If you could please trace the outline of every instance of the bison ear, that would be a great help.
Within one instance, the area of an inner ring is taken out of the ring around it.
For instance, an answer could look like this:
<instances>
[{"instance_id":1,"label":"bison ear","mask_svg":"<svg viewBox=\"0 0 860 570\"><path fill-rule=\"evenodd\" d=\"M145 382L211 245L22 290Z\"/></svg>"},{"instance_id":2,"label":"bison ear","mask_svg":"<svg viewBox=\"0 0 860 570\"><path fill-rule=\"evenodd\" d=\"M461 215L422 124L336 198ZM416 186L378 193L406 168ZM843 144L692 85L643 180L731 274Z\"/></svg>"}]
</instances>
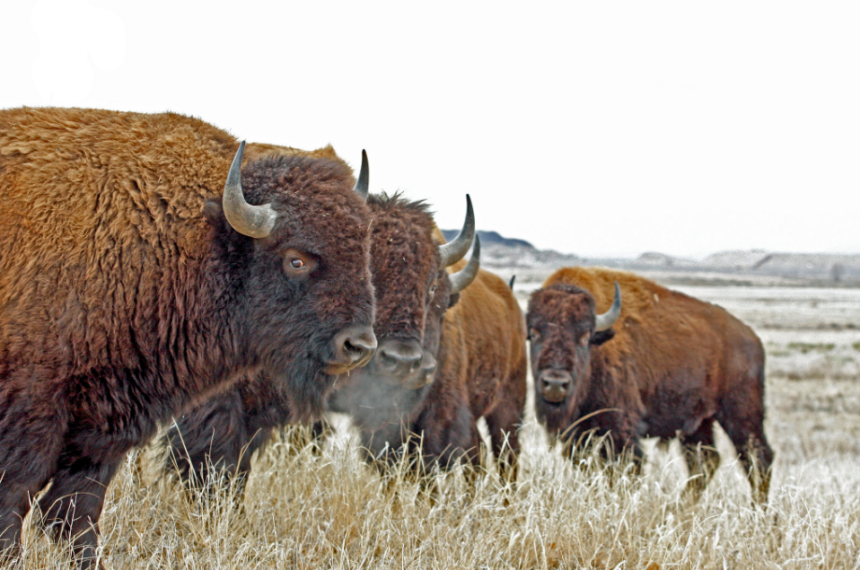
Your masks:
<instances>
[{"instance_id":1,"label":"bison ear","mask_svg":"<svg viewBox=\"0 0 860 570\"><path fill-rule=\"evenodd\" d=\"M598 346L612 339L615 335L615 331L611 328L601 331L593 333L590 342L591 345Z\"/></svg>"},{"instance_id":2,"label":"bison ear","mask_svg":"<svg viewBox=\"0 0 860 570\"><path fill-rule=\"evenodd\" d=\"M460 293L454 293L449 296L449 299L448 308L450 308L457 304L460 298Z\"/></svg>"}]
</instances>

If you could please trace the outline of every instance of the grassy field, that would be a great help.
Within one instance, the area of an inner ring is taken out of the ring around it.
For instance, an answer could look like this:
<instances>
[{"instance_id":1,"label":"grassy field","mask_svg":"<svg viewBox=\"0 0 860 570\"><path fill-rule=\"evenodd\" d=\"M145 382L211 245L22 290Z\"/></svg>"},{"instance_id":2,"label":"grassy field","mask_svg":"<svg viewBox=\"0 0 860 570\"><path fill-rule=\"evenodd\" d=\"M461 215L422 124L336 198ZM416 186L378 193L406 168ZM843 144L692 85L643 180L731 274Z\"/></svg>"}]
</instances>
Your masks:
<instances>
[{"instance_id":1,"label":"grassy field","mask_svg":"<svg viewBox=\"0 0 860 570\"><path fill-rule=\"evenodd\" d=\"M446 568L745 569L750 568L847 569L860 567L860 356L860 290L686 286L679 289L723 305L756 328L768 350L767 434L777 454L768 510L751 505L749 488L724 433L717 440L724 462L701 500L693 505L682 492L687 473L675 445L664 451L651 444L644 476L634 478L623 465L607 472L588 456L576 467L548 446L543 430L531 418L523 428L524 451L517 486L504 485L492 474L480 477L475 487L468 486L461 471L437 477L438 491L432 493L402 477L382 478L358 459L353 438L344 434L328 442L320 455L279 442L257 458L243 508L235 511L226 500L201 506L170 480L158 476L153 449L132 454L109 489L102 523L102 561L107 568ZM69 568L69 555L31 524L17 568Z\"/></svg>"}]
</instances>

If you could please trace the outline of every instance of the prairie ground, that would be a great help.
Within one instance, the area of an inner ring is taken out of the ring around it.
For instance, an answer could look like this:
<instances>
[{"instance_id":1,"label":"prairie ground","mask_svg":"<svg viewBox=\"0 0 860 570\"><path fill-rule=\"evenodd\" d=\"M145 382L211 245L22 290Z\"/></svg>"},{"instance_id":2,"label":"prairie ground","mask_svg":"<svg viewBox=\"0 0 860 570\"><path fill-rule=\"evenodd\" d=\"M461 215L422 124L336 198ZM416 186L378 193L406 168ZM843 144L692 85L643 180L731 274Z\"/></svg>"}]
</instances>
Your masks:
<instances>
[{"instance_id":1,"label":"prairie ground","mask_svg":"<svg viewBox=\"0 0 860 570\"><path fill-rule=\"evenodd\" d=\"M777 454L768 509L752 506L748 485L724 433L718 439L723 464L699 502L692 504L682 492L687 474L676 444L664 451L651 443L645 474L635 478L624 465L602 470L588 455L576 466L549 447L544 433L530 414L523 428L521 470L517 485L504 484L492 474L480 476L473 488L459 471L436 477L435 491L400 476L382 477L360 460L344 419L339 417L340 436L327 441L321 453L293 448L282 438L258 457L242 509L233 509L227 499L201 504L159 474L156 449L132 453L109 489L102 519L102 561L106 568L446 568L745 569L750 568L847 569L860 567L860 363L860 289L688 286L676 288L723 306L756 328L768 351L767 434ZM65 549L50 542L35 524L30 524L21 558L9 568L69 568L70 559Z\"/></svg>"}]
</instances>

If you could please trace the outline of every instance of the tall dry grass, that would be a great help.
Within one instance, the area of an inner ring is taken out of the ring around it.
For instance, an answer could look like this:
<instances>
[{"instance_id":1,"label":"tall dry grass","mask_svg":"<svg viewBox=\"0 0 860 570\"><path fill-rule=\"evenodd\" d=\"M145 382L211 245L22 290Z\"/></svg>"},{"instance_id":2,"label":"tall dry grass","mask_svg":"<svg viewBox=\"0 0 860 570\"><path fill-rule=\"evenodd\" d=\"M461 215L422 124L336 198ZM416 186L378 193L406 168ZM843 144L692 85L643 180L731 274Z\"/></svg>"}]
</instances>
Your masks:
<instances>
[{"instance_id":1,"label":"tall dry grass","mask_svg":"<svg viewBox=\"0 0 860 570\"><path fill-rule=\"evenodd\" d=\"M107 568L400 568L545 568L654 569L794 568L839 569L860 568L860 463L856 455L818 440L819 454L811 458L801 453L783 453L779 427L768 427L779 451L768 510L752 506L747 484L724 436L719 438L720 450L728 457L700 501L692 505L682 491L687 473L676 448L663 452L652 445L644 475L635 478L624 464L607 470L590 454L576 466L548 447L542 430L532 421L523 428L525 446L518 485L504 485L492 474L479 477L472 488L460 470L434 478L435 492L400 474L384 478L358 459L353 440L342 436L327 443L320 455L307 448L296 451L281 439L257 458L242 510L234 510L226 494L211 502L195 500L171 479L159 477L154 451L132 453L109 490L102 522L102 560ZM70 558L65 549L52 543L31 523L21 558L12 568L69 568Z\"/></svg>"}]
</instances>

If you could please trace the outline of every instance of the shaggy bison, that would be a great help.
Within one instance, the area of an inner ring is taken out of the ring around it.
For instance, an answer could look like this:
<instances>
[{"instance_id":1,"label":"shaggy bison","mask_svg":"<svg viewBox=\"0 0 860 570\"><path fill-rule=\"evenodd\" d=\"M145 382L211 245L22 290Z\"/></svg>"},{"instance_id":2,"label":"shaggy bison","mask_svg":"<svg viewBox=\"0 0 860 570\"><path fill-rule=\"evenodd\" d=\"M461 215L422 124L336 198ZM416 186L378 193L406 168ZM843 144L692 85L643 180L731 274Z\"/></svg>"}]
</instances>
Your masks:
<instances>
[{"instance_id":1,"label":"shaggy bison","mask_svg":"<svg viewBox=\"0 0 860 570\"><path fill-rule=\"evenodd\" d=\"M760 340L748 327L721 308L665 288L633 274L605 269L572 267L556 271L530 299L527 318L538 416L549 432L571 441L575 433L593 430L609 436L616 449L631 448L635 456L641 456L637 440L651 435L665 441L679 436L692 475L691 488L699 494L720 462L714 446L713 424L717 420L730 437L749 476L756 500L766 503L773 453L764 434L764 353Z\"/></svg>"},{"instance_id":2,"label":"shaggy bison","mask_svg":"<svg viewBox=\"0 0 860 570\"><path fill-rule=\"evenodd\" d=\"M431 308L434 318L425 325L425 351L436 355L437 365L433 381L423 386L394 381L363 372L338 385L330 398L329 405L334 410L349 413L360 430L364 448L375 458L389 463L420 442L424 458L421 468L434 464L446 467L453 461L465 457L473 466L479 462L480 438L476 421L484 416L489 429L493 449L503 476L516 478L516 455L519 450L517 430L522 422L525 402L527 366L525 321L519 305L507 282L481 269L470 286L457 295L450 296L446 290L437 290ZM479 243L476 238L474 258L478 255ZM461 270L462 262L453 269Z\"/></svg>"},{"instance_id":3,"label":"shaggy bison","mask_svg":"<svg viewBox=\"0 0 860 570\"><path fill-rule=\"evenodd\" d=\"M474 215L467 197L466 221L459 236L449 244L440 245L433 240L435 224L424 203L406 200L400 196L370 195L367 200L371 213L371 267L377 306L374 329L380 343L375 356L366 367L338 379L338 385L366 378L368 393L382 394L385 386L407 386L412 393L428 382L434 375L441 320L450 302L475 276L478 260L477 254L468 268L450 275L444 269L465 256L474 236ZM208 483L222 473L233 479L237 500L241 497L254 452L268 442L275 428L295 422L298 418L289 400L283 397L267 376L245 378L233 389L202 404L179 419L165 435L169 471L175 466L185 484ZM366 193L368 173L365 159L359 178L361 186Z\"/></svg>"},{"instance_id":4,"label":"shaggy bison","mask_svg":"<svg viewBox=\"0 0 860 570\"><path fill-rule=\"evenodd\" d=\"M76 109L19 109L0 111L0 393L0 549L15 546L32 499L51 481L42 499L47 526L56 538L72 539L86 566L91 564L97 542L97 526L106 488L126 450L151 438L158 425L195 400L202 400L245 371L265 370L278 381L295 409L319 410L335 376L368 362L377 344L372 329L374 301L369 269L368 208L352 187L350 170L340 162L296 156L264 157L241 166L243 149L231 135L199 120L175 114L144 114Z\"/></svg>"}]
</instances>

